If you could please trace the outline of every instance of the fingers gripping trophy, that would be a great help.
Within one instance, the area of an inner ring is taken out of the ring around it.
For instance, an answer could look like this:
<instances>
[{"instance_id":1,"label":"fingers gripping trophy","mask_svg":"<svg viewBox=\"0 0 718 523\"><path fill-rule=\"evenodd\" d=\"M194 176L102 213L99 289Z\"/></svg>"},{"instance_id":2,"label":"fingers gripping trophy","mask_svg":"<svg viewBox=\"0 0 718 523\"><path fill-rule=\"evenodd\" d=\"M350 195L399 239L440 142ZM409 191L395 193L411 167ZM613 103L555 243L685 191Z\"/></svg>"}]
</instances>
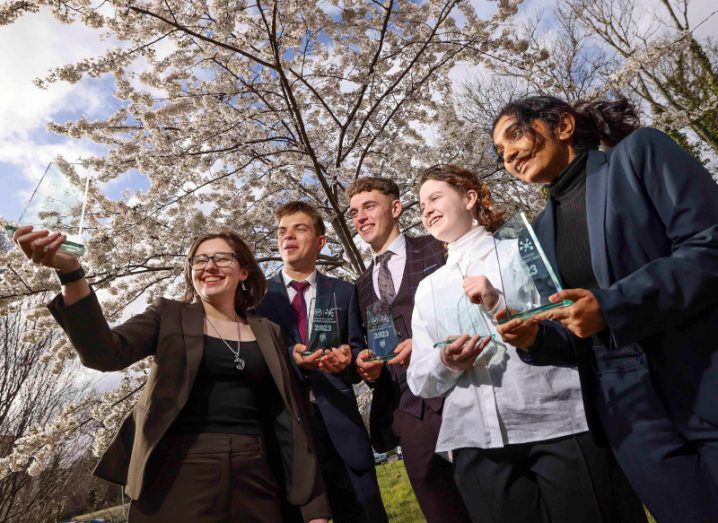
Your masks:
<instances>
[{"instance_id":1,"label":"fingers gripping trophy","mask_svg":"<svg viewBox=\"0 0 718 523\"><path fill-rule=\"evenodd\" d=\"M90 185L90 170L79 164L74 164L62 161L56 161L48 164L18 219L4 224L5 234L19 244L26 256L35 262L56 269L62 281L64 276L71 276L81 270L78 259L86 253L84 237L88 196Z\"/></svg>"}]
</instances>

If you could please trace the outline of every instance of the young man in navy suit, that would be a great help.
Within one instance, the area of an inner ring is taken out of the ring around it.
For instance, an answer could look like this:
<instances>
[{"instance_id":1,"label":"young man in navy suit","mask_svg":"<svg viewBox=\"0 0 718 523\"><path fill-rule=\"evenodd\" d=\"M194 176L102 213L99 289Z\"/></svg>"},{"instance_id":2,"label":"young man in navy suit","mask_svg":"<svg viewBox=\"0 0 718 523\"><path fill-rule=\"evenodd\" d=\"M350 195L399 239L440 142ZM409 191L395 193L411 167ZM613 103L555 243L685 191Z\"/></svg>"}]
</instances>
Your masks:
<instances>
[{"instance_id":1,"label":"young man in navy suit","mask_svg":"<svg viewBox=\"0 0 718 523\"><path fill-rule=\"evenodd\" d=\"M369 438L358 408L352 384L360 381L353 364L356 356L365 346L356 290L353 284L321 274L316 269L317 258L326 243L325 225L317 210L306 202L292 201L274 211L278 222L278 244L284 268L270 280L267 294L255 312L277 323L283 330L291 359L310 405L310 422L334 522L388 522L379 490ZM335 303L341 343L340 347L325 347L305 357L310 334L315 303ZM301 521L301 517L296 510L291 516L285 515L284 520Z\"/></svg>"},{"instance_id":2,"label":"young man in navy suit","mask_svg":"<svg viewBox=\"0 0 718 523\"><path fill-rule=\"evenodd\" d=\"M469 522L470 519L454 481L451 464L434 453L441 423L442 398L423 399L413 395L406 382L406 370L411 354L411 318L414 305L414 295L419 281L445 263L443 244L430 236L414 237L404 236L399 229L399 220L402 210L398 186L391 180L385 178L366 177L355 180L345 191L350 204L350 213L357 233L372 247L373 261L357 281L362 318L366 326L366 310L373 303L380 300L391 304L395 329L402 340L395 350L396 356L384 366L382 362L367 362L368 351L362 351L356 361L357 370L373 389L370 424L372 443L377 450L386 451L400 443L407 473L424 515L429 523L451 522L456 523Z\"/></svg>"}]
</instances>

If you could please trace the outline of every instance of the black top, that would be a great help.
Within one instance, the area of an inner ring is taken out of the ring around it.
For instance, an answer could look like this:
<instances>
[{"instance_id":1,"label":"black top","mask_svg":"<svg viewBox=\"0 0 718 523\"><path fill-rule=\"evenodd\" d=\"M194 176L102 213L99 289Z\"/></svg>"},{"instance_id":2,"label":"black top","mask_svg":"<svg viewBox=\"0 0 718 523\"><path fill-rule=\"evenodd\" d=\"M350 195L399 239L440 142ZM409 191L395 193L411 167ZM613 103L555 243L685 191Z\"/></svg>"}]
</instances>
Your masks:
<instances>
[{"instance_id":1,"label":"black top","mask_svg":"<svg viewBox=\"0 0 718 523\"><path fill-rule=\"evenodd\" d=\"M594 289L599 286L592 268L586 205L586 167L588 152L582 152L572 161L549 187L550 196L554 203L555 215L555 247L557 267L564 288ZM608 329L593 335L594 344L609 345Z\"/></svg>"},{"instance_id":2,"label":"black top","mask_svg":"<svg viewBox=\"0 0 718 523\"><path fill-rule=\"evenodd\" d=\"M170 429L173 433L218 433L261 434L263 426L262 422L263 414L275 411L282 401L276 386L256 341L242 342L239 357L246 363L242 370L237 369L234 355L221 339L204 335L204 352L200 366L187 402ZM227 340L231 347L236 350L237 341Z\"/></svg>"},{"instance_id":3,"label":"black top","mask_svg":"<svg viewBox=\"0 0 718 523\"><path fill-rule=\"evenodd\" d=\"M591 263L591 256L586 209L586 171L587 153L583 152L578 155L549 187L550 196L554 203L555 215L555 249L558 272L565 288L577 288L590 289L598 286Z\"/></svg>"}]
</instances>

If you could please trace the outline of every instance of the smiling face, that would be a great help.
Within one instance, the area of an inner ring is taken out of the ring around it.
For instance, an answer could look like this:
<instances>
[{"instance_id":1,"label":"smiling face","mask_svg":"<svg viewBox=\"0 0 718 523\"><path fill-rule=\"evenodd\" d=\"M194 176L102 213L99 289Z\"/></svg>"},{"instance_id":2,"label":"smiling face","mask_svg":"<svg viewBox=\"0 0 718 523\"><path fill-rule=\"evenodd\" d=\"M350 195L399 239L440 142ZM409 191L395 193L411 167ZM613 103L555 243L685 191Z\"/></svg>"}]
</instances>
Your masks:
<instances>
[{"instance_id":1,"label":"smiling face","mask_svg":"<svg viewBox=\"0 0 718 523\"><path fill-rule=\"evenodd\" d=\"M283 216L280 220L278 228L278 241L281 258L286 265L302 270L315 265L317 257L326 243L326 236L318 234L311 217L303 211Z\"/></svg>"},{"instance_id":2,"label":"smiling face","mask_svg":"<svg viewBox=\"0 0 718 523\"><path fill-rule=\"evenodd\" d=\"M555 131L544 122L537 119L532 122L533 134L520 126L516 118L511 115L502 116L497 122L493 134L493 140L497 151L503 160L504 168L511 174L526 183L548 184L554 181L568 164L576 157L576 152L572 144L572 138L575 127L575 119L569 114L564 114Z\"/></svg>"},{"instance_id":3,"label":"smiling face","mask_svg":"<svg viewBox=\"0 0 718 523\"><path fill-rule=\"evenodd\" d=\"M202 269L192 269L191 273L193 288L202 301L217 303L224 301L234 301L238 285L247 278L248 274L246 270L241 267L235 257L227 267L218 267L213 260L209 260L206 266ZM204 255L209 256L219 253L230 253L234 252L229 243L221 238L214 238L201 242L192 256Z\"/></svg>"},{"instance_id":4,"label":"smiling face","mask_svg":"<svg viewBox=\"0 0 718 523\"><path fill-rule=\"evenodd\" d=\"M473 218L472 209L477 203L477 194L474 190L462 193L447 182L429 179L421 185L419 193L422 222L426 230L436 239L446 242L453 242L471 230Z\"/></svg>"},{"instance_id":5,"label":"smiling face","mask_svg":"<svg viewBox=\"0 0 718 523\"><path fill-rule=\"evenodd\" d=\"M382 252L399 234L398 221L402 211L400 200L395 200L377 190L372 190L355 194L350 201L350 213L355 228L363 240L367 242L375 252Z\"/></svg>"}]
</instances>

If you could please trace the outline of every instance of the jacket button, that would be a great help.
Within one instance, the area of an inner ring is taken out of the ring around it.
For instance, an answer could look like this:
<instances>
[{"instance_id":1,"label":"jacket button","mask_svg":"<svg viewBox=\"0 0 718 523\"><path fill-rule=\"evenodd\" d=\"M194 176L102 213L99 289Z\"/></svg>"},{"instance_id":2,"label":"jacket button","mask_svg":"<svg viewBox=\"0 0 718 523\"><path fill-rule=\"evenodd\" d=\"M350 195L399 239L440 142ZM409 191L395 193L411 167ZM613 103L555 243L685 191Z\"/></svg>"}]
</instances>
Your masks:
<instances>
[{"instance_id":1,"label":"jacket button","mask_svg":"<svg viewBox=\"0 0 718 523\"><path fill-rule=\"evenodd\" d=\"M296 419L299 424L301 424L302 420L301 421L301 417L297 417Z\"/></svg>"}]
</instances>

